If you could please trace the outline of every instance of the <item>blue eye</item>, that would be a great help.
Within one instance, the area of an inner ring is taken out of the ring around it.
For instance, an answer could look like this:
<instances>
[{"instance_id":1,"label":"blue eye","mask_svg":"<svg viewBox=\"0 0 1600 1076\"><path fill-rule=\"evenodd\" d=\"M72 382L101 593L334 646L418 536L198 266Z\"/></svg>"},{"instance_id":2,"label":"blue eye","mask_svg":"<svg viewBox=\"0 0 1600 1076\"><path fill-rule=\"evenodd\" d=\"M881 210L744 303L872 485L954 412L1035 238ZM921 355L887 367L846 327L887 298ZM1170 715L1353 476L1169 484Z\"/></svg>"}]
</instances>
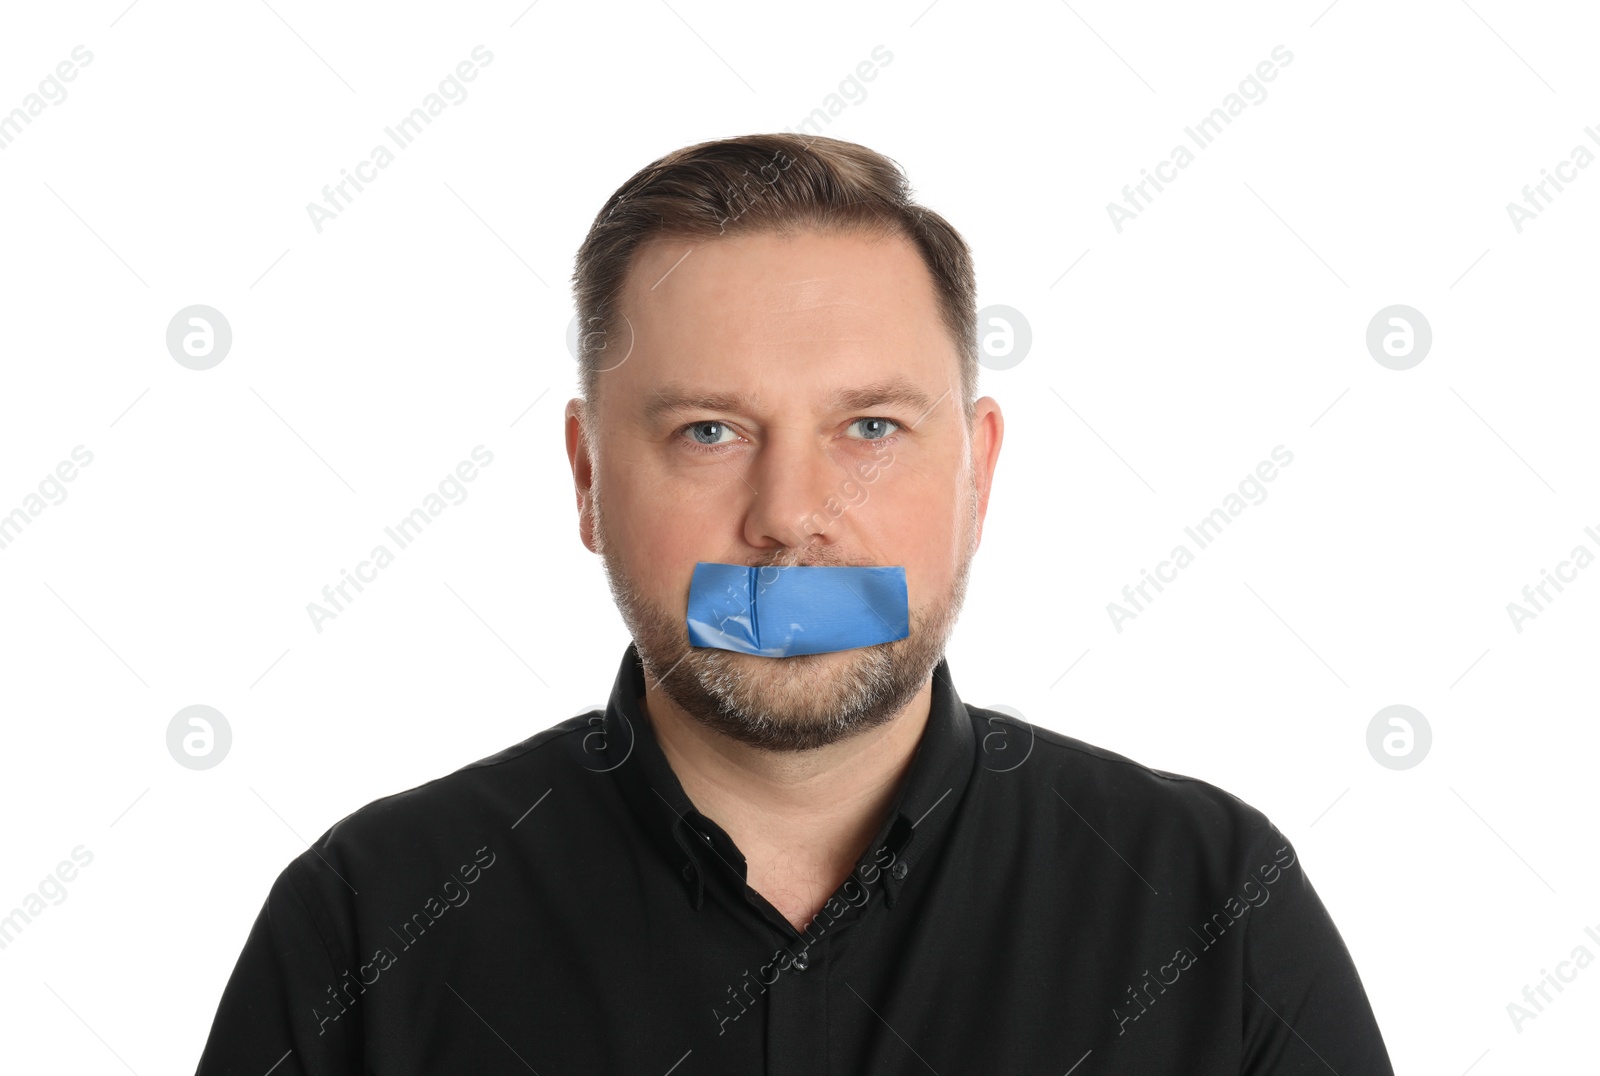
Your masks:
<instances>
[{"instance_id":1,"label":"blue eye","mask_svg":"<svg viewBox=\"0 0 1600 1076\"><path fill-rule=\"evenodd\" d=\"M727 442L720 441L720 434L732 432L726 424L716 421L707 420L693 423L686 427L684 432L689 432L697 445L708 447ZM701 435L709 430L709 440L702 439Z\"/></svg>"},{"instance_id":2,"label":"blue eye","mask_svg":"<svg viewBox=\"0 0 1600 1076\"><path fill-rule=\"evenodd\" d=\"M856 419L851 425L870 425L876 432L860 439L872 441L885 439L895 430L899 429L898 424L888 419L873 417Z\"/></svg>"}]
</instances>

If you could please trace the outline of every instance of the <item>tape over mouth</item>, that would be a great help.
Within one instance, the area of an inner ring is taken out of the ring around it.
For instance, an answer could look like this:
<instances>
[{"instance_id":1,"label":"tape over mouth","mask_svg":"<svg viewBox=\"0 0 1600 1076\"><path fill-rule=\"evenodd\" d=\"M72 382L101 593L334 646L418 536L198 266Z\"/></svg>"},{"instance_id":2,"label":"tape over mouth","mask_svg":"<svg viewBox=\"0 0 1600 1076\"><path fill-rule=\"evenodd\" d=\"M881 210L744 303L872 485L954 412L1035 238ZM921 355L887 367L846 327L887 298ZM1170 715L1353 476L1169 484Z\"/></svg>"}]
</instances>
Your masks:
<instances>
[{"instance_id":1,"label":"tape over mouth","mask_svg":"<svg viewBox=\"0 0 1600 1076\"><path fill-rule=\"evenodd\" d=\"M909 634L909 607L903 566L818 566L756 567L700 561L695 566L688 599L687 628L691 645L768 657L785 657L841 651L905 639Z\"/></svg>"}]
</instances>

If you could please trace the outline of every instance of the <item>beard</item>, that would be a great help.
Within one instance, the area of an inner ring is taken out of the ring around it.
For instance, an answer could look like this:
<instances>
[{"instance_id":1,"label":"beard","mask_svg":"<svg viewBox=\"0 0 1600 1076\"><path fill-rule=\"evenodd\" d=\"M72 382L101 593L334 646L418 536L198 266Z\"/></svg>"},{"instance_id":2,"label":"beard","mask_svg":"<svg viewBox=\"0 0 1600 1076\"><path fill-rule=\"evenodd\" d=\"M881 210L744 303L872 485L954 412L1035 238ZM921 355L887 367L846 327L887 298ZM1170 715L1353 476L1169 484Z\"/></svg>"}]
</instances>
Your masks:
<instances>
[{"instance_id":1,"label":"beard","mask_svg":"<svg viewBox=\"0 0 1600 1076\"><path fill-rule=\"evenodd\" d=\"M745 744L776 753L815 750L888 723L918 693L940 661L964 598L977 535L977 495L975 477L969 491L964 548L958 568L945 592L909 609L907 638L855 649L782 658L771 658L689 645L685 615L672 613L643 593L605 537L603 504L597 482L592 488L595 541L611 590L646 673L681 711L711 730ZM786 548L781 556L751 567L842 565L822 550Z\"/></svg>"}]
</instances>

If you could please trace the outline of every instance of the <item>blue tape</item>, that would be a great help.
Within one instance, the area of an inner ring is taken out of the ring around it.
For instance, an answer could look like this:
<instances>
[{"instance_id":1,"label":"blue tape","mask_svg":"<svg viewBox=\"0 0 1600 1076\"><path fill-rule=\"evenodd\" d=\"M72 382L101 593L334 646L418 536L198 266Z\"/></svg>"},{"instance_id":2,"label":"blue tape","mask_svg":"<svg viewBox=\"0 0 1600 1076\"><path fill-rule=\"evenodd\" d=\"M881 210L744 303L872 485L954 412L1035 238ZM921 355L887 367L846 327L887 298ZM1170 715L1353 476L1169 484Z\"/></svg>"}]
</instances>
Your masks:
<instances>
[{"instance_id":1,"label":"blue tape","mask_svg":"<svg viewBox=\"0 0 1600 1076\"><path fill-rule=\"evenodd\" d=\"M691 645L769 657L782 657L823 653L869 646L902 639L909 636L909 611L904 567L810 566L766 567L700 562L695 565L688 601L687 626Z\"/></svg>"}]
</instances>

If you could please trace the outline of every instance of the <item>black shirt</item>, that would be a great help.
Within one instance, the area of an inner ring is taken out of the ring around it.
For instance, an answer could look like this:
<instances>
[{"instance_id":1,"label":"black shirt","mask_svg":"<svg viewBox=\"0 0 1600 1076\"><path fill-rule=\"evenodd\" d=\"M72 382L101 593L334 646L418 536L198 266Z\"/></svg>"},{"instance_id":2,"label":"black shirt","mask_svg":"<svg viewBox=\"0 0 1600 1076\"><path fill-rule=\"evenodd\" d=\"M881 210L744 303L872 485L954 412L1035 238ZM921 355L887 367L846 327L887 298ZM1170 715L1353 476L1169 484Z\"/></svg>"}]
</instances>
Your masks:
<instances>
[{"instance_id":1,"label":"black shirt","mask_svg":"<svg viewBox=\"0 0 1600 1076\"><path fill-rule=\"evenodd\" d=\"M896 804L852 874L802 933L745 882L745 860L723 829L689 802L640 710L644 676L630 644L605 711L576 716L452 774L367 805L337 823L277 877L223 994L198 1071L202 1076L454 1073L627 1074L1048 1074L1393 1073L1352 960L1288 841L1261 813L1213 785L1150 768L1043 728L960 702L944 660L935 668L928 724Z\"/></svg>"}]
</instances>

